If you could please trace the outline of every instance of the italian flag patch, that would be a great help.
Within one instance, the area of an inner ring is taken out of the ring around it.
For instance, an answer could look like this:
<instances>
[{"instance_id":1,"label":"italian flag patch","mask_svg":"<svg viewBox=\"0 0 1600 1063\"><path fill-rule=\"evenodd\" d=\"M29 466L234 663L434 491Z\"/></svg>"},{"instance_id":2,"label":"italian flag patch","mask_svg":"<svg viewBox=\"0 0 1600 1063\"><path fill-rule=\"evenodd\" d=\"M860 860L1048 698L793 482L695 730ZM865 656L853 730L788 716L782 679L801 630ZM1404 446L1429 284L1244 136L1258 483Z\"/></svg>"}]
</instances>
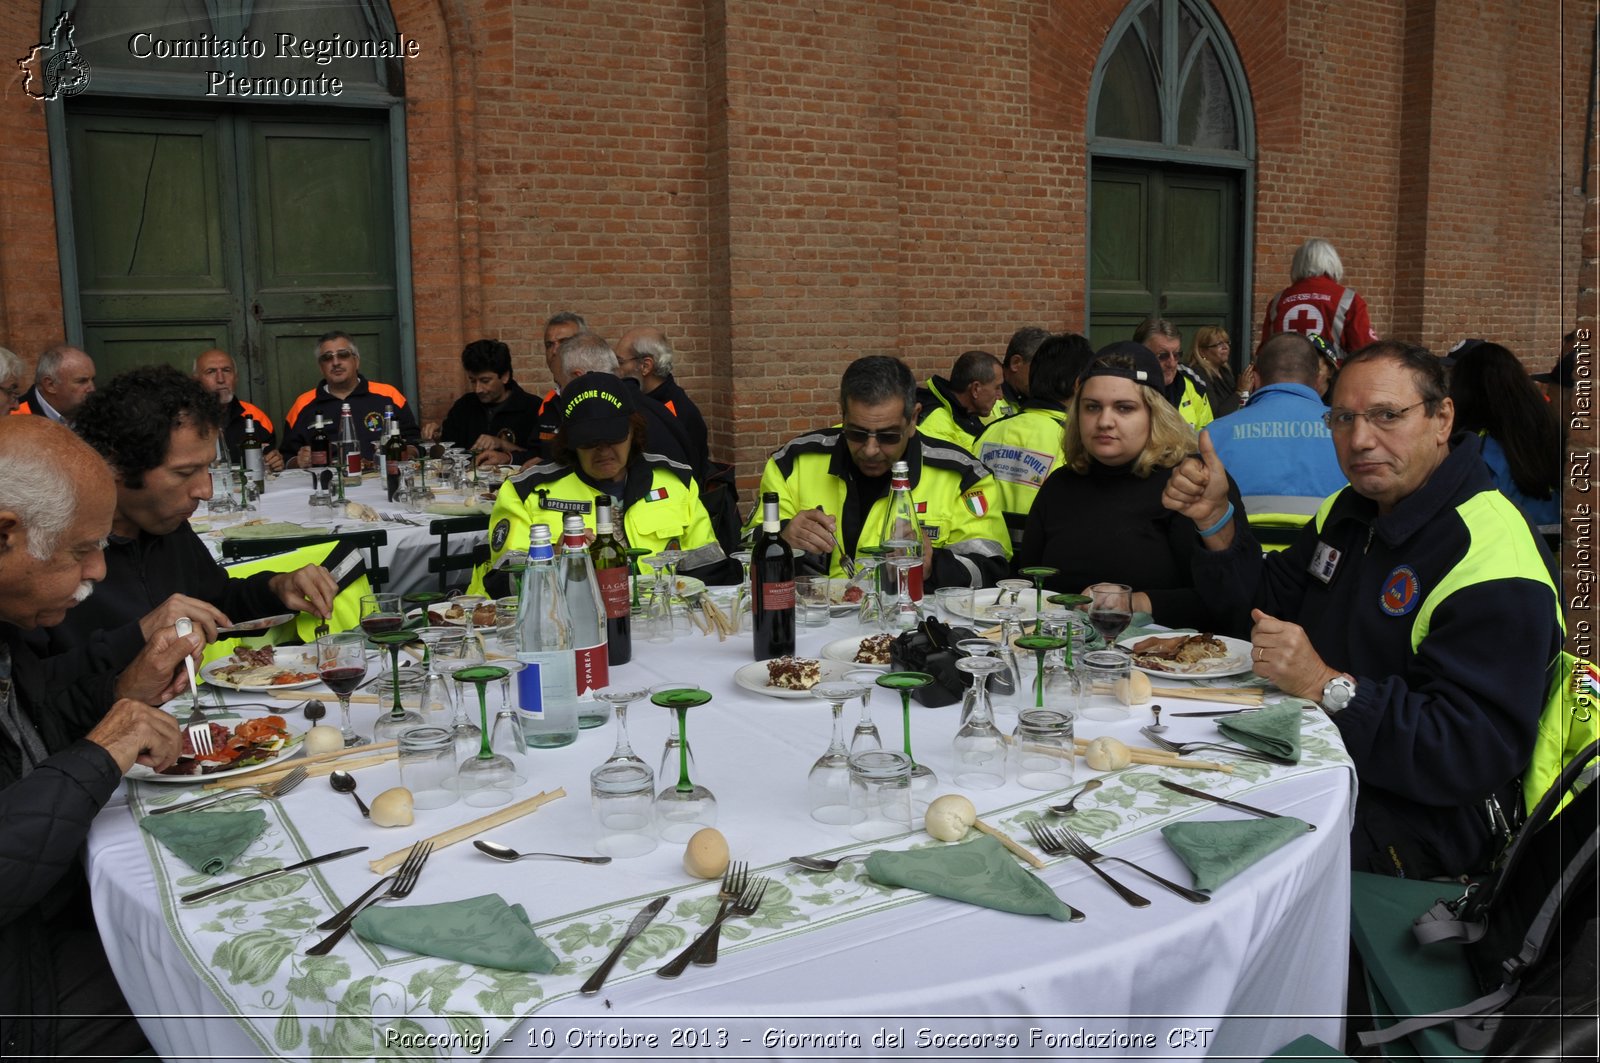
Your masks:
<instances>
[{"instance_id":1,"label":"italian flag patch","mask_svg":"<svg viewBox=\"0 0 1600 1063\"><path fill-rule=\"evenodd\" d=\"M989 505L982 491L978 490L963 495L963 501L966 507L974 516L983 517L989 512Z\"/></svg>"},{"instance_id":2,"label":"italian flag patch","mask_svg":"<svg viewBox=\"0 0 1600 1063\"><path fill-rule=\"evenodd\" d=\"M668 497L668 490L664 487L652 488L644 497L644 500L648 502L660 501Z\"/></svg>"},{"instance_id":3,"label":"italian flag patch","mask_svg":"<svg viewBox=\"0 0 1600 1063\"><path fill-rule=\"evenodd\" d=\"M1586 663L1583 669L1580 682L1576 684L1579 693L1586 693L1591 697L1600 697L1600 674L1594 665Z\"/></svg>"}]
</instances>

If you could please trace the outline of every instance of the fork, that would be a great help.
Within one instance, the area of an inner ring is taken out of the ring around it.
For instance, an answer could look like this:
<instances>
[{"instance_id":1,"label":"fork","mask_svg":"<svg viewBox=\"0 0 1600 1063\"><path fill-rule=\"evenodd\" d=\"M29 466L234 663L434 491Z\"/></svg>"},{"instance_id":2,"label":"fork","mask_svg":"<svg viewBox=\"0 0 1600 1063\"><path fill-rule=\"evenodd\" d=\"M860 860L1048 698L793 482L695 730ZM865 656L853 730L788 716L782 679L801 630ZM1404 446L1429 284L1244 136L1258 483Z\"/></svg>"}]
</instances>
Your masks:
<instances>
[{"instance_id":1,"label":"fork","mask_svg":"<svg viewBox=\"0 0 1600 1063\"><path fill-rule=\"evenodd\" d=\"M1147 906L1151 903L1148 899L1126 887L1100 868L1091 860L1080 853L1072 851L1065 843L1046 828L1034 821L1029 821L1026 825L1039 847L1048 854L1060 856L1075 856L1100 878L1115 890L1124 901L1132 906L1141 908Z\"/></svg>"},{"instance_id":2,"label":"fork","mask_svg":"<svg viewBox=\"0 0 1600 1063\"><path fill-rule=\"evenodd\" d=\"M386 899L399 899L407 897L415 887L421 871L433 848L433 842L423 841L414 844L406 859L397 870L387 891L383 894L372 897L381 882L338 915L349 914L329 936L307 950L306 954L316 956L327 955L350 929L360 912Z\"/></svg>"},{"instance_id":3,"label":"fork","mask_svg":"<svg viewBox=\"0 0 1600 1063\"><path fill-rule=\"evenodd\" d=\"M267 799L281 798L298 786L307 776L307 768L303 763L275 780L256 785L229 790L220 794L153 811L149 815L161 815L174 812L199 810L241 796L252 796Z\"/></svg>"},{"instance_id":4,"label":"fork","mask_svg":"<svg viewBox=\"0 0 1600 1063\"><path fill-rule=\"evenodd\" d=\"M1262 752L1224 743L1200 742L1181 743L1172 741L1154 733L1147 726L1139 729L1141 734L1163 749L1181 755L1189 755L1201 750L1213 750L1224 752L1267 763L1278 764L1293 764L1293 761Z\"/></svg>"},{"instance_id":5,"label":"fork","mask_svg":"<svg viewBox=\"0 0 1600 1063\"><path fill-rule=\"evenodd\" d=\"M196 674L192 658L185 654L184 662L189 682L192 710L184 725L193 752L198 756L210 755L215 751L209 722L200 705ZM192 621L186 617L179 617L175 623L176 634L180 637L186 637L194 631Z\"/></svg>"},{"instance_id":6,"label":"fork","mask_svg":"<svg viewBox=\"0 0 1600 1063\"><path fill-rule=\"evenodd\" d=\"M1193 903L1208 903L1211 898L1206 894L1184 887L1126 859L1105 855L1091 847L1084 838L1068 827L1060 826L1051 831L1071 854L1087 862L1106 860L1117 862L1137 871L1153 881Z\"/></svg>"},{"instance_id":7,"label":"fork","mask_svg":"<svg viewBox=\"0 0 1600 1063\"><path fill-rule=\"evenodd\" d=\"M718 912L719 919L742 894L748 882L748 864L742 860L731 863L723 879L718 895L721 902ZM696 963L709 966L717 962L720 939L720 930L716 930L704 943L695 960ZM720 926L719 920L713 920L713 926Z\"/></svg>"},{"instance_id":8,"label":"fork","mask_svg":"<svg viewBox=\"0 0 1600 1063\"><path fill-rule=\"evenodd\" d=\"M721 910L708 928L675 958L656 972L663 978L674 978L680 975L696 957L704 944L711 940L719 933L722 923L729 917L747 918L754 915L759 908L770 881L764 877L751 880L736 901L732 905Z\"/></svg>"}]
</instances>

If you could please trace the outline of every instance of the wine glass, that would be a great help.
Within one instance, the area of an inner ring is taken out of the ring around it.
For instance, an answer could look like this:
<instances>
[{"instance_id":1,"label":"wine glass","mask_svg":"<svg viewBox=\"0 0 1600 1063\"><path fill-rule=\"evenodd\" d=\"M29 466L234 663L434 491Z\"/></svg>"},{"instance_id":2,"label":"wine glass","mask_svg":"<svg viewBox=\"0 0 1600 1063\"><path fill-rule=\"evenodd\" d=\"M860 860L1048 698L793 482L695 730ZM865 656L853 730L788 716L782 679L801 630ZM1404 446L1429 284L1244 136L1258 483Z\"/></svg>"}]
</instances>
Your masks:
<instances>
[{"instance_id":1,"label":"wine glass","mask_svg":"<svg viewBox=\"0 0 1600 1063\"><path fill-rule=\"evenodd\" d=\"M424 724L423 716L415 710L405 710L401 700L398 656L401 646L417 640L414 632L403 630L382 631L368 636L369 641L389 650L392 681L393 703L390 711L380 716L374 727L374 740L385 741L398 738L401 732Z\"/></svg>"},{"instance_id":2,"label":"wine glass","mask_svg":"<svg viewBox=\"0 0 1600 1063\"><path fill-rule=\"evenodd\" d=\"M843 740L842 713L844 702L861 695L864 688L850 681L835 681L816 684L809 693L830 706L832 721L831 739L827 750L816 760L808 775L811 817L820 823L843 825L850 823L848 751Z\"/></svg>"},{"instance_id":3,"label":"wine glass","mask_svg":"<svg viewBox=\"0 0 1600 1063\"><path fill-rule=\"evenodd\" d=\"M1031 581L1026 579L1009 578L998 580L996 586L1001 591L1003 596L1009 596L1007 600L1001 602L998 598L996 603L1015 607L1019 605L1020 594L1032 587Z\"/></svg>"},{"instance_id":4,"label":"wine glass","mask_svg":"<svg viewBox=\"0 0 1600 1063\"><path fill-rule=\"evenodd\" d=\"M687 633L689 621L686 613L674 608L673 601L677 584L675 571L684 551L669 547L658 552L647 560L656 573L648 622L650 626L649 642L656 643L669 642L678 635Z\"/></svg>"},{"instance_id":5,"label":"wine glass","mask_svg":"<svg viewBox=\"0 0 1600 1063\"><path fill-rule=\"evenodd\" d=\"M649 766L632 749L627 730L626 715L628 706L647 695L647 689L612 688L597 692L594 697L611 705L617 722L617 736L614 750L604 763L636 763L646 772L650 771Z\"/></svg>"},{"instance_id":6,"label":"wine glass","mask_svg":"<svg viewBox=\"0 0 1600 1063\"><path fill-rule=\"evenodd\" d=\"M458 683L475 686L479 705L481 742L478 754L462 761L458 774L458 783L464 802L471 806L488 807L510 802L511 790L517 785L515 767L509 758L493 752L488 716L486 687L488 683L506 678L509 672L506 668L479 664L458 669L452 674Z\"/></svg>"},{"instance_id":7,"label":"wine glass","mask_svg":"<svg viewBox=\"0 0 1600 1063\"><path fill-rule=\"evenodd\" d=\"M528 774L528 749L517 710L513 708L504 708L496 712L491 738L491 748L502 751L499 755L504 756L511 762L515 785L519 787L527 782Z\"/></svg>"},{"instance_id":8,"label":"wine glass","mask_svg":"<svg viewBox=\"0 0 1600 1063\"><path fill-rule=\"evenodd\" d=\"M987 686L989 675L1006 668L1006 663L997 658L986 656L967 656L956 659L955 667L972 675L972 683L964 699L962 723L953 742L956 770L954 781L957 786L972 789L994 789L1005 783L1006 748L1004 737L994 722Z\"/></svg>"},{"instance_id":9,"label":"wine glass","mask_svg":"<svg viewBox=\"0 0 1600 1063\"><path fill-rule=\"evenodd\" d=\"M1040 708L1044 707L1044 692L1046 681L1046 656L1049 652L1070 646L1070 638L1037 634L1019 637L1014 644L1020 649L1034 653L1036 668L1034 706Z\"/></svg>"},{"instance_id":10,"label":"wine glass","mask_svg":"<svg viewBox=\"0 0 1600 1063\"><path fill-rule=\"evenodd\" d=\"M1060 569L1048 566L1031 566L1019 570L1019 574L1031 580L1035 591L1035 614L1042 612L1043 604L1043 583L1045 579L1059 574Z\"/></svg>"},{"instance_id":11,"label":"wine glass","mask_svg":"<svg viewBox=\"0 0 1600 1063\"><path fill-rule=\"evenodd\" d=\"M665 742L656 778L668 778L676 769L682 750L688 750L687 754L691 770L697 770L693 752L681 736L678 728L676 715L669 715L670 730ZM672 681L651 686L647 692L652 696L677 690L700 690L698 684L684 681Z\"/></svg>"},{"instance_id":12,"label":"wine glass","mask_svg":"<svg viewBox=\"0 0 1600 1063\"><path fill-rule=\"evenodd\" d=\"M1021 666L1016 654L1015 641L1022 633L1025 610L1015 606L999 606L991 610L989 615L1000 621L1001 628L997 653L999 657L1007 663L1010 693L1004 702L1020 709L1029 706L1021 680Z\"/></svg>"},{"instance_id":13,"label":"wine glass","mask_svg":"<svg viewBox=\"0 0 1600 1063\"><path fill-rule=\"evenodd\" d=\"M396 593L374 593L362 597L360 601L360 626L367 635L371 636L384 632L396 631L403 627L405 620L401 595Z\"/></svg>"},{"instance_id":14,"label":"wine glass","mask_svg":"<svg viewBox=\"0 0 1600 1063\"><path fill-rule=\"evenodd\" d=\"M732 620L739 631L748 631L748 604L752 595L750 584L750 565L752 557L752 550L742 549L728 555L741 564L741 583L735 595Z\"/></svg>"},{"instance_id":15,"label":"wine glass","mask_svg":"<svg viewBox=\"0 0 1600 1063\"><path fill-rule=\"evenodd\" d=\"M913 816L925 811L938 784L937 776L930 768L917 762L912 752L911 735L911 714L910 710L912 691L933 682L933 677L927 673L907 671L889 673L879 676L875 681L877 685L899 692L902 705L903 739L904 754L912 764L911 781Z\"/></svg>"},{"instance_id":16,"label":"wine glass","mask_svg":"<svg viewBox=\"0 0 1600 1063\"><path fill-rule=\"evenodd\" d=\"M855 669L845 673L845 679L860 686L860 714L851 737L849 751L852 755L867 750L882 749L882 742L879 730L870 715L870 704L874 687L881 672L876 669Z\"/></svg>"},{"instance_id":17,"label":"wine glass","mask_svg":"<svg viewBox=\"0 0 1600 1063\"><path fill-rule=\"evenodd\" d=\"M884 559L880 554L862 553L855 558L856 573L849 586L860 588L862 594L857 611L857 623L862 630L880 634L889 632L884 609L881 586L881 577Z\"/></svg>"},{"instance_id":18,"label":"wine glass","mask_svg":"<svg viewBox=\"0 0 1600 1063\"><path fill-rule=\"evenodd\" d=\"M711 693L698 689L674 689L651 695L652 703L670 710L676 715L678 731L683 740L679 748L678 782L659 791L655 803L655 813L662 840L686 843L700 829L715 826L717 818L717 800L709 789L692 781L686 733L687 709L707 704L712 698Z\"/></svg>"},{"instance_id":19,"label":"wine glass","mask_svg":"<svg viewBox=\"0 0 1600 1063\"><path fill-rule=\"evenodd\" d=\"M1088 606L1092 604L1093 599L1091 595L1081 594L1058 593L1047 596L1046 601L1053 605L1066 608L1077 614L1085 629L1085 640L1091 640L1095 637L1092 626L1088 618Z\"/></svg>"},{"instance_id":20,"label":"wine glass","mask_svg":"<svg viewBox=\"0 0 1600 1063\"><path fill-rule=\"evenodd\" d=\"M897 597L890 628L894 631L903 632L913 630L917 627L919 616L917 607L911 596L910 589L910 572L922 564L921 556L909 556L901 554L890 557L886 561L896 571Z\"/></svg>"},{"instance_id":21,"label":"wine glass","mask_svg":"<svg viewBox=\"0 0 1600 1063\"><path fill-rule=\"evenodd\" d=\"M316 657L320 679L339 699L341 711L341 730L346 747L365 744L371 740L355 733L350 716L350 695L367 674L366 639L362 632L348 631L320 636L316 642Z\"/></svg>"},{"instance_id":22,"label":"wine glass","mask_svg":"<svg viewBox=\"0 0 1600 1063\"><path fill-rule=\"evenodd\" d=\"M1127 584L1111 583L1099 583L1088 588L1092 599L1088 618L1108 647L1115 645L1117 639L1130 624L1132 615L1131 589Z\"/></svg>"}]
</instances>

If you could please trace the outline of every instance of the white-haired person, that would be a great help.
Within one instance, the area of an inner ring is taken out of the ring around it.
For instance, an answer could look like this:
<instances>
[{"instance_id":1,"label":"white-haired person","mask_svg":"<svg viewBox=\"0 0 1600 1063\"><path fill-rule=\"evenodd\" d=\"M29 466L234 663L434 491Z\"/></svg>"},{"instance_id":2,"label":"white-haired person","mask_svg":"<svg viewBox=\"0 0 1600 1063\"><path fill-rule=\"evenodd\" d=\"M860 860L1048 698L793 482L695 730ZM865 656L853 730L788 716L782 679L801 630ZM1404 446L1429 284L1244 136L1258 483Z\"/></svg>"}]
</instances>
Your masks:
<instances>
[{"instance_id":1,"label":"white-haired person","mask_svg":"<svg viewBox=\"0 0 1600 1063\"><path fill-rule=\"evenodd\" d=\"M1379 339L1372 327L1366 302L1355 289L1343 285L1344 269L1337 251L1327 239L1312 238L1303 243L1292 258L1291 283L1268 303L1263 327L1262 340L1287 331L1319 335L1344 358Z\"/></svg>"}]
</instances>

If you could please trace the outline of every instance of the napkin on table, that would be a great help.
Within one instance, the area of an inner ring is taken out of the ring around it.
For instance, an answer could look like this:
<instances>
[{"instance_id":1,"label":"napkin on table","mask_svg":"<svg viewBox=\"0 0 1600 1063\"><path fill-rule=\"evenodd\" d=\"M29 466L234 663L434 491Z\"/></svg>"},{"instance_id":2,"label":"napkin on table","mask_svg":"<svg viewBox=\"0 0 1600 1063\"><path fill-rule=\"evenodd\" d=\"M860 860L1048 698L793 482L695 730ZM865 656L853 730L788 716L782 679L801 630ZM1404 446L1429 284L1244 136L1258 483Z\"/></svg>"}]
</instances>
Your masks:
<instances>
[{"instance_id":1,"label":"napkin on table","mask_svg":"<svg viewBox=\"0 0 1600 1063\"><path fill-rule=\"evenodd\" d=\"M323 533L326 529L309 527L289 522L274 521L255 524L238 525L223 529L220 534L223 539L239 539L243 540L299 536Z\"/></svg>"},{"instance_id":2,"label":"napkin on table","mask_svg":"<svg viewBox=\"0 0 1600 1063\"><path fill-rule=\"evenodd\" d=\"M1244 821L1189 821L1170 824L1160 828L1170 846L1191 870L1196 890L1213 890L1285 843L1306 832L1307 824L1298 818L1285 817L1276 819L1255 819Z\"/></svg>"},{"instance_id":3,"label":"napkin on table","mask_svg":"<svg viewBox=\"0 0 1600 1063\"><path fill-rule=\"evenodd\" d=\"M883 885L908 888L993 909L1027 915L1046 915L1065 922L1071 919L1071 910L1042 881L1020 867L1011 855L992 837L982 836L969 842L899 852L877 851L870 855L865 865L869 878Z\"/></svg>"},{"instance_id":4,"label":"napkin on table","mask_svg":"<svg viewBox=\"0 0 1600 1063\"><path fill-rule=\"evenodd\" d=\"M1301 757L1300 737L1303 711L1297 703L1281 703L1256 712L1244 713L1220 719L1217 726L1225 737L1260 752L1298 762Z\"/></svg>"},{"instance_id":5,"label":"napkin on table","mask_svg":"<svg viewBox=\"0 0 1600 1063\"><path fill-rule=\"evenodd\" d=\"M510 905L496 893L458 901L400 907L370 906L354 919L353 929L364 940L438 958L499 969L544 974L552 973L560 962L536 935L522 905Z\"/></svg>"},{"instance_id":6,"label":"napkin on table","mask_svg":"<svg viewBox=\"0 0 1600 1063\"><path fill-rule=\"evenodd\" d=\"M242 811L205 812L182 812L144 817L139 821L142 828L153 835L187 864L208 875L218 875L234 862L264 831L266 824L265 812L253 809Z\"/></svg>"}]
</instances>

